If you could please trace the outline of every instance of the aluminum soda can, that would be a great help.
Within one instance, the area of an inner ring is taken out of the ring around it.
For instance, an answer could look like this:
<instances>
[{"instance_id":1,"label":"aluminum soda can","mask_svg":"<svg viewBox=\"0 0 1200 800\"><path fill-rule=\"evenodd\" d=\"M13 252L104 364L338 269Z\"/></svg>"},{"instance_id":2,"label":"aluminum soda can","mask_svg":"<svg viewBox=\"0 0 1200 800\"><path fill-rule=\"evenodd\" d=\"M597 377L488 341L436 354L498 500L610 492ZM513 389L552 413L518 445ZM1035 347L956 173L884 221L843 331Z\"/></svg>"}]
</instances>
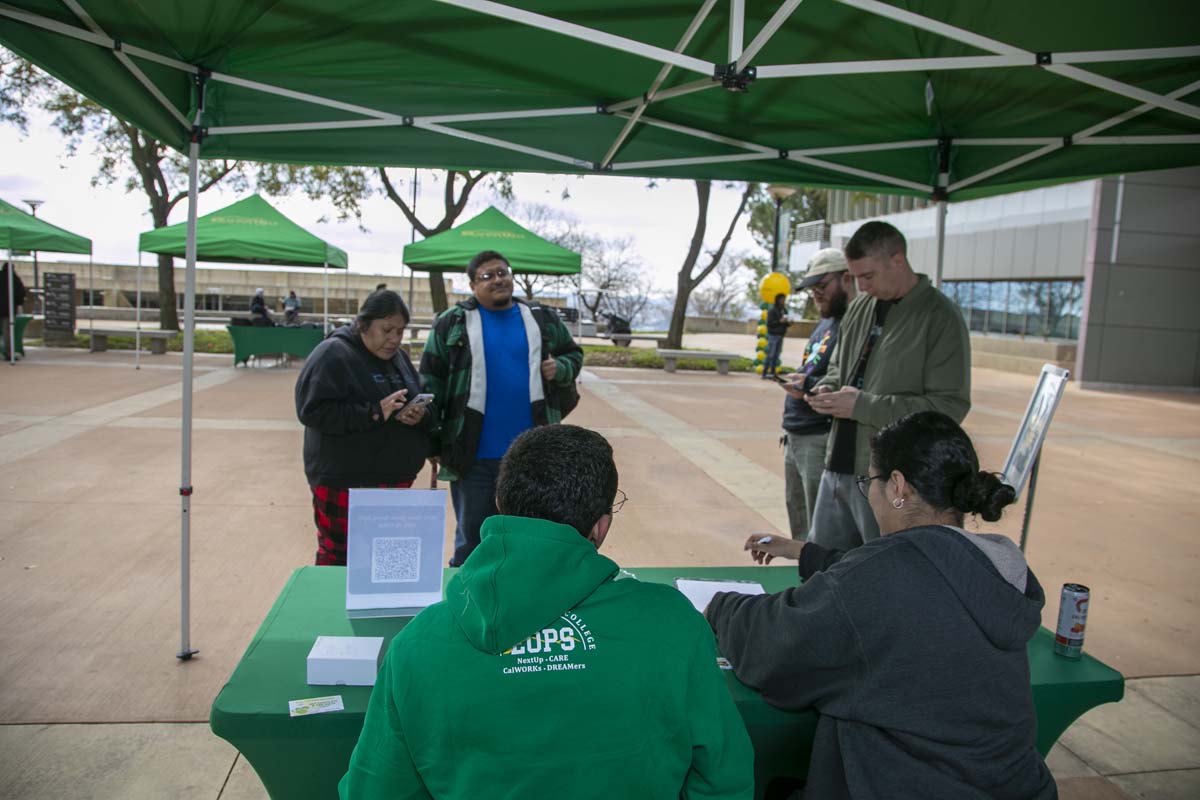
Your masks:
<instances>
[{"instance_id":1,"label":"aluminum soda can","mask_svg":"<svg viewBox=\"0 0 1200 800\"><path fill-rule=\"evenodd\" d=\"M1081 657L1090 597L1090 588L1079 584L1067 583L1062 588L1059 614L1055 638L1054 650L1057 654L1070 658L1077 658Z\"/></svg>"}]
</instances>

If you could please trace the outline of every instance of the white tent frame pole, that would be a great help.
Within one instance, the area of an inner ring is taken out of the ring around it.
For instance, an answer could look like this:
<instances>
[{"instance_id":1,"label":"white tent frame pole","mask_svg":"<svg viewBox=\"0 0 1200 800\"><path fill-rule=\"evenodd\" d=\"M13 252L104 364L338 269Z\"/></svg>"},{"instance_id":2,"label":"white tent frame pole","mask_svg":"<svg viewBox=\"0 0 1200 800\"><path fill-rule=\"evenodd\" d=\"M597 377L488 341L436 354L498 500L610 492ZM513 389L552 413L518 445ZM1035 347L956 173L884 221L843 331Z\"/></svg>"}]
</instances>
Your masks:
<instances>
[{"instance_id":1,"label":"white tent frame pole","mask_svg":"<svg viewBox=\"0 0 1200 800\"><path fill-rule=\"evenodd\" d=\"M934 287L940 289L943 281L945 242L945 227L947 211L947 201L943 199L937 202L936 226L937 254L936 267L934 282Z\"/></svg>"},{"instance_id":2,"label":"white tent frame pole","mask_svg":"<svg viewBox=\"0 0 1200 800\"><path fill-rule=\"evenodd\" d=\"M324 286L323 307L323 313L322 318L324 335L328 336L329 332L328 311L329 282L328 269L328 262L326 261L323 265Z\"/></svg>"},{"instance_id":3,"label":"white tent frame pole","mask_svg":"<svg viewBox=\"0 0 1200 800\"><path fill-rule=\"evenodd\" d=\"M142 272L142 252L139 248L136 278L135 311L135 370L140 370L141 322L141 294Z\"/></svg>"},{"instance_id":4,"label":"white tent frame pole","mask_svg":"<svg viewBox=\"0 0 1200 800\"><path fill-rule=\"evenodd\" d=\"M611 169L616 172L639 169L650 169L662 167L680 166L773 160L779 159L779 154L775 152L756 152L718 156L707 156L687 158L653 160L633 162L616 162L611 165Z\"/></svg>"},{"instance_id":5,"label":"white tent frame pole","mask_svg":"<svg viewBox=\"0 0 1200 800\"><path fill-rule=\"evenodd\" d=\"M728 59L730 63L736 62L744 51L745 15L745 0L730 0L729 16Z\"/></svg>"},{"instance_id":6,"label":"white tent frame pole","mask_svg":"<svg viewBox=\"0 0 1200 800\"><path fill-rule=\"evenodd\" d=\"M532 27L549 31L597 45L639 56L707 76L713 76L715 65L709 62L641 42L532 12L526 11L487 0L437 0L445 4L474 11Z\"/></svg>"},{"instance_id":7,"label":"white tent frame pole","mask_svg":"<svg viewBox=\"0 0 1200 800\"><path fill-rule=\"evenodd\" d=\"M414 127L449 136L539 157L552 161L569 164L578 167L591 168L594 163L587 160L509 142L480 134L468 132L429 123L414 123Z\"/></svg>"},{"instance_id":8,"label":"white tent frame pole","mask_svg":"<svg viewBox=\"0 0 1200 800\"><path fill-rule=\"evenodd\" d=\"M1036 56L1020 54L931 58L890 59L869 61L823 62L796 64L768 65L757 67L756 74L758 79L770 79L842 75L894 73L921 71L950 71L954 70L1036 66Z\"/></svg>"},{"instance_id":9,"label":"white tent frame pole","mask_svg":"<svg viewBox=\"0 0 1200 800\"><path fill-rule=\"evenodd\" d=\"M1014 46L874 0L835 0L840 3L901 22L951 39L1002 55L1025 56L1036 60L1036 54ZM1040 67L1056 75L1190 117L1200 119L1200 107L1179 101L1171 97L1151 92L1062 63L1052 63L1057 56L1052 55L1052 62ZM1169 48L1175 57L1190 57L1192 47ZM1089 51L1083 54L1086 61L1101 61L1099 51ZM1115 60L1126 60L1131 50L1117 50ZM1151 53L1150 58L1161 57L1162 49L1146 49Z\"/></svg>"},{"instance_id":10,"label":"white tent frame pole","mask_svg":"<svg viewBox=\"0 0 1200 800\"><path fill-rule=\"evenodd\" d=\"M190 638L190 502L193 491L191 478L195 304L195 286L197 249L198 177L199 143L197 134L192 135L188 155L188 210L187 214L183 354L183 373L181 443L181 478L179 491L181 500L181 606L181 643L176 658L186 661L199 651L191 647ZM202 107L195 116L199 124Z\"/></svg>"},{"instance_id":11,"label":"white tent frame pole","mask_svg":"<svg viewBox=\"0 0 1200 800\"><path fill-rule=\"evenodd\" d=\"M597 113L596 106L577 106L571 107L471 114L434 115L407 119L401 117L391 118L342 120L318 122L223 126L211 126L208 130L210 135L259 134L388 127L405 127L412 123L448 123L592 115Z\"/></svg>"},{"instance_id":12,"label":"white tent frame pole","mask_svg":"<svg viewBox=\"0 0 1200 800\"><path fill-rule=\"evenodd\" d=\"M643 124L668 130L697 138L737 147L756 152L778 155L779 149L763 145L673 123L652 117L643 116L641 120Z\"/></svg>"},{"instance_id":13,"label":"white tent frame pole","mask_svg":"<svg viewBox=\"0 0 1200 800\"><path fill-rule=\"evenodd\" d=\"M790 160L827 170L885 182L899 187L911 189L922 192L928 192L928 186L892 176L871 171L863 170L798 154L789 153L787 157Z\"/></svg>"},{"instance_id":14,"label":"white tent frame pole","mask_svg":"<svg viewBox=\"0 0 1200 800\"><path fill-rule=\"evenodd\" d=\"M720 87L721 84L710 79L703 79L657 92L650 102L658 102L696 92ZM613 112L628 110L635 107L645 101L646 97L641 96L607 105L606 110Z\"/></svg>"},{"instance_id":15,"label":"white tent frame pole","mask_svg":"<svg viewBox=\"0 0 1200 800\"><path fill-rule=\"evenodd\" d=\"M952 193L1040 157L1056 151L1065 146L1064 140L1051 140L1051 143L1029 153L1024 154L1008 161L977 173L949 186L948 190ZM1128 110L1114 117L1091 126L1076 134L1072 139L1087 140L1093 138L1095 134L1117 125L1155 108L1154 104L1146 103L1133 109ZM1167 94L1167 98L1186 96L1200 89L1200 80L1190 83Z\"/></svg>"},{"instance_id":16,"label":"white tent frame pole","mask_svg":"<svg viewBox=\"0 0 1200 800\"><path fill-rule=\"evenodd\" d=\"M88 306L89 334L89 350L93 344L94 331L94 305L95 299L93 265L93 261L89 255L88 276L88 285L89 289Z\"/></svg>"},{"instance_id":17,"label":"white tent frame pole","mask_svg":"<svg viewBox=\"0 0 1200 800\"><path fill-rule=\"evenodd\" d=\"M1182 134L1180 135L1164 135L1092 137L1074 140L1074 144L1083 145L1173 145L1200 144L1200 134Z\"/></svg>"},{"instance_id":18,"label":"white tent frame pole","mask_svg":"<svg viewBox=\"0 0 1200 800\"><path fill-rule=\"evenodd\" d=\"M671 64L662 66L638 105L623 127L621 132L609 148L600 163L600 169L609 166L621 146L631 133L648 104L652 101L659 88L670 72ZM705 0L676 45L675 52L682 52L688 45L715 5L716 0ZM732 0L731 15L735 6L740 6L743 0Z\"/></svg>"},{"instance_id":19,"label":"white tent frame pole","mask_svg":"<svg viewBox=\"0 0 1200 800\"><path fill-rule=\"evenodd\" d=\"M10 365L16 365L15 318L14 278L15 266L11 257L11 249L6 249L4 260L8 267L6 271L7 285L7 321L6 344L10 352Z\"/></svg>"},{"instance_id":20,"label":"white tent frame pole","mask_svg":"<svg viewBox=\"0 0 1200 800\"><path fill-rule=\"evenodd\" d=\"M787 20L803 0L785 0L751 42L737 58L736 63L738 71L744 70L770 39Z\"/></svg>"}]
</instances>

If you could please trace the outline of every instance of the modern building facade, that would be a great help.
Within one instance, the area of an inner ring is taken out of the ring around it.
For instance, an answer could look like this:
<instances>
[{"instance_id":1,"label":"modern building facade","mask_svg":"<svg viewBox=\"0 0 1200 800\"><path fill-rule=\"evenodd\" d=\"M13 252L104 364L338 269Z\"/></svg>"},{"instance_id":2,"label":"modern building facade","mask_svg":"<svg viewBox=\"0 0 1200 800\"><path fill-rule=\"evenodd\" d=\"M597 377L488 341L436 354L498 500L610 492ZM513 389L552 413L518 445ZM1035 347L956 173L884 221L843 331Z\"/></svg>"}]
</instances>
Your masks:
<instances>
[{"instance_id":1,"label":"modern building facade","mask_svg":"<svg viewBox=\"0 0 1200 800\"><path fill-rule=\"evenodd\" d=\"M950 204L947 212L942 290L957 303L975 336L1047 341L1074 346L1074 376L1086 387L1138 387L1195 391L1200 389L1200 316L1194 309L1200 294L1200 167L1099 179ZM883 219L899 227L909 241L909 257L917 271L933 276L937 265L936 208L924 201L830 192L830 243L841 247L867 219ZM793 247L791 268L804 269Z\"/></svg>"}]
</instances>

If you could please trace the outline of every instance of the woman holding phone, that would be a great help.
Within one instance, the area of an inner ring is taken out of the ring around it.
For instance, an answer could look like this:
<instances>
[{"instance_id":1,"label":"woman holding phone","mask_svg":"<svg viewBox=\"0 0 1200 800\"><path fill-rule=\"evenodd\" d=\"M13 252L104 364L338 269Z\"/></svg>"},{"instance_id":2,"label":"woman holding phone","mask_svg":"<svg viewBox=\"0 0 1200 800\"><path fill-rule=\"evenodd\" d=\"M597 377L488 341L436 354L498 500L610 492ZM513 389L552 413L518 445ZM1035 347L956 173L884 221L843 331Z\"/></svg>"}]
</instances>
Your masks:
<instances>
[{"instance_id":1,"label":"woman holding phone","mask_svg":"<svg viewBox=\"0 0 1200 800\"><path fill-rule=\"evenodd\" d=\"M421 380L401 342L411 315L401 296L392 290L374 291L364 302L352 326L336 329L308 357L295 385L296 414L305 428L303 455L306 475L311 488L318 538L317 565L345 565L349 488L409 488L426 460L434 454L434 415L428 411L428 396L421 397Z\"/></svg>"}]
</instances>

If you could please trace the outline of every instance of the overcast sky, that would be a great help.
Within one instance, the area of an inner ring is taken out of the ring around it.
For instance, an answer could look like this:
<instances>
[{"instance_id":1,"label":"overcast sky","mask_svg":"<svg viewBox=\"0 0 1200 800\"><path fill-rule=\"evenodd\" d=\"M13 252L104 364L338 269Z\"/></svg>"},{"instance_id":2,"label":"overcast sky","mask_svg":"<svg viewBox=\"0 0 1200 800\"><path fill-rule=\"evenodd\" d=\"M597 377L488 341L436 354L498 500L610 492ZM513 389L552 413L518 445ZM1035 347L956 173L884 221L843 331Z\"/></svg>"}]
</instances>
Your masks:
<instances>
[{"instance_id":1,"label":"overcast sky","mask_svg":"<svg viewBox=\"0 0 1200 800\"><path fill-rule=\"evenodd\" d=\"M65 141L51 125L48 115L35 113L26 137L12 126L0 126L0 151L6 156L0 164L0 198L27 211L22 199L44 200L38 216L92 239L96 262L137 263L136 236L152 226L144 193L126 193L120 183L107 187L90 186L98 161L85 145L75 157L67 157ZM538 203L557 208L578 218L586 230L605 237L632 237L657 288L673 289L674 277L686 252L696 217L695 189L691 181L661 181L653 189L641 178L520 174L513 177L516 200L521 203ZM364 234L353 222L338 223L333 205L295 196L268 199L296 222L349 253L351 271L395 275L401 274L401 250L410 241L411 229L398 208L382 195L366 200L363 211ZM740 191L714 186L710 211L707 247L716 247L738 202ZM440 219L442 184L426 179L433 173L423 172L417 213L425 222ZM217 188L200 195L199 214L206 214L241 198ZM482 211L497 198L477 188L460 222ZM756 249L744 224L740 225L730 245L731 251ZM185 201L176 207L171 223L186 221ZM407 180L412 170L395 170L393 176ZM565 187L570 199L561 198Z\"/></svg>"}]
</instances>

